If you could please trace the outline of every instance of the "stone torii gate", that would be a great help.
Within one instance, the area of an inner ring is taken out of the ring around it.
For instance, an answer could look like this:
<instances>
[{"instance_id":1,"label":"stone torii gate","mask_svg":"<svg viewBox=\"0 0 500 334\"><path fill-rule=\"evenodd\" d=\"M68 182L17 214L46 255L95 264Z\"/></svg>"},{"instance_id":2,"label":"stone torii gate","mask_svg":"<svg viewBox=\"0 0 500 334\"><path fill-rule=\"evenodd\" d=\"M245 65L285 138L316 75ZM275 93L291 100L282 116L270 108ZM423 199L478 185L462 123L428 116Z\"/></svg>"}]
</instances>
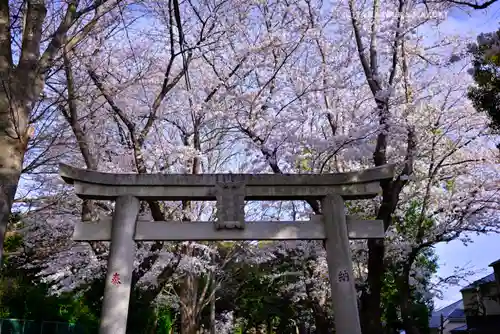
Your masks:
<instances>
[{"instance_id":1,"label":"stone torii gate","mask_svg":"<svg viewBox=\"0 0 500 334\"><path fill-rule=\"evenodd\" d=\"M111 241L99 334L125 334L128 312L134 259L135 241L258 240L325 240L336 333L341 334L361 334L349 239L384 238L383 222L378 220L361 220L345 215L344 200L373 198L380 193L379 181L394 178L394 165L387 165L362 171L332 174L205 174L195 175L171 174L115 174L84 170L61 164L59 173L66 183L73 184L76 193L81 199L116 200L113 219L104 219L96 223L83 222L76 225L73 237L74 241ZM178 200L217 201L217 221L212 224L205 222L165 222L137 221L141 200ZM244 200L301 200L312 199L321 201L322 214L313 216L310 221L268 222L244 222Z\"/></svg>"}]
</instances>

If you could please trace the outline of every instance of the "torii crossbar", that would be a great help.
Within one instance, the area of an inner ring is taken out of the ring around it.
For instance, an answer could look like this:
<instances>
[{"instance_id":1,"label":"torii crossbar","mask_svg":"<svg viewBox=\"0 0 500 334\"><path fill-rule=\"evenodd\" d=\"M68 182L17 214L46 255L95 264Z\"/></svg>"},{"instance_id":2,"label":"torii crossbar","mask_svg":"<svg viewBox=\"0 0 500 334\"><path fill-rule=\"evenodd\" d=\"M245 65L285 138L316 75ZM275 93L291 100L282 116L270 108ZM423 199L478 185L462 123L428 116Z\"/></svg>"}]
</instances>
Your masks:
<instances>
[{"instance_id":1,"label":"torii crossbar","mask_svg":"<svg viewBox=\"0 0 500 334\"><path fill-rule=\"evenodd\" d=\"M384 238L384 222L377 220L361 220L345 214L344 200L351 200L371 198L380 193L380 181L394 178L395 165L386 165L361 171L331 174L216 174L187 175L183 174L122 174L104 173L76 168L60 163L60 174L66 183L73 184L76 193L81 199L116 200L113 219L104 219L95 223L83 222L76 225L73 237L75 241L111 241L99 334L125 334L128 312L134 257L134 241L171 240L193 241L198 240L325 240L336 334L361 334L349 239ZM217 222L157 222L138 220L140 200L189 200L206 201L217 200ZM307 199L320 200L322 214L313 216L310 221L279 222L274 221L244 222L244 200L303 200Z\"/></svg>"}]
</instances>

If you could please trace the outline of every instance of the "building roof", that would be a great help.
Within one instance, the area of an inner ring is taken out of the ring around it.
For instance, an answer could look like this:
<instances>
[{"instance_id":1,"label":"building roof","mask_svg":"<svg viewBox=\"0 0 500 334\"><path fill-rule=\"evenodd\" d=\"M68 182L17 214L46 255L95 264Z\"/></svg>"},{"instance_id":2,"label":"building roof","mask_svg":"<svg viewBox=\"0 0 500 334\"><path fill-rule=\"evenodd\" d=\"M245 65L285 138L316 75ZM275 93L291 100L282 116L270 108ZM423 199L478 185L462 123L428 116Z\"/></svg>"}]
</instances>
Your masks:
<instances>
[{"instance_id":1,"label":"building roof","mask_svg":"<svg viewBox=\"0 0 500 334\"><path fill-rule=\"evenodd\" d=\"M429 321L429 328L439 328L441 325L441 314L444 320L455 321L465 321L464 307L462 299L449 305L437 310L433 312Z\"/></svg>"},{"instance_id":2,"label":"building roof","mask_svg":"<svg viewBox=\"0 0 500 334\"><path fill-rule=\"evenodd\" d=\"M453 321L464 321L466 317L464 309L456 308L458 309L454 309L450 314L449 313L448 320Z\"/></svg>"},{"instance_id":3,"label":"building roof","mask_svg":"<svg viewBox=\"0 0 500 334\"><path fill-rule=\"evenodd\" d=\"M500 259L499 259L495 261L488 265L491 267L492 267L500 263Z\"/></svg>"},{"instance_id":4,"label":"building roof","mask_svg":"<svg viewBox=\"0 0 500 334\"><path fill-rule=\"evenodd\" d=\"M468 330L466 323L465 325L455 328L450 331L450 333L454 334L455 333L463 332L467 332Z\"/></svg>"},{"instance_id":5,"label":"building roof","mask_svg":"<svg viewBox=\"0 0 500 334\"><path fill-rule=\"evenodd\" d=\"M480 285L488 283L495 282L495 274L493 273L490 274L480 279L475 281L469 285L460 290L461 291L467 290L470 289L474 289L478 287Z\"/></svg>"}]
</instances>

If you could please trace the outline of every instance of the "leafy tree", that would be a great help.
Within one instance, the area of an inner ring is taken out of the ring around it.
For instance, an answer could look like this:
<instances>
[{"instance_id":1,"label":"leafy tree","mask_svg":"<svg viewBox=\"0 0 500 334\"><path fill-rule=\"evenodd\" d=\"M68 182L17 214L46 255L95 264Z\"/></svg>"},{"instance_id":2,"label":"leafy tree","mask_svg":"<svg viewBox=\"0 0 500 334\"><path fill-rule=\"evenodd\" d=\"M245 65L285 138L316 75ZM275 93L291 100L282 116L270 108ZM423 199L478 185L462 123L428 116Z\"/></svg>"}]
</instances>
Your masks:
<instances>
[{"instance_id":1,"label":"leafy tree","mask_svg":"<svg viewBox=\"0 0 500 334\"><path fill-rule=\"evenodd\" d=\"M490 127L496 132L500 131L500 48L500 30L495 32L480 34L477 38L477 42L469 45L469 52L472 57L472 63L473 67L471 70L476 85L469 88L468 92L468 96L471 100L475 108L479 111L485 112L489 117L491 121Z\"/></svg>"},{"instance_id":2,"label":"leafy tree","mask_svg":"<svg viewBox=\"0 0 500 334\"><path fill-rule=\"evenodd\" d=\"M50 294L50 284L40 282L36 275L40 268L35 268L28 270L19 266L13 261L9 261L5 266L0 281L0 318L26 319L39 323L52 321L78 324L80 328L87 330L89 334L95 333L98 327L104 286L103 279L96 279L85 285L80 286L78 290L54 295ZM152 332L168 334L173 324L174 315L168 307L156 308L154 304L144 302L144 298L141 296L144 292L136 288L131 295L130 310L127 329L129 333L148 333Z\"/></svg>"},{"instance_id":3,"label":"leafy tree","mask_svg":"<svg viewBox=\"0 0 500 334\"><path fill-rule=\"evenodd\" d=\"M305 277L308 266L317 266L316 261L300 256L294 255L292 250L286 255L275 245L262 245L263 251L271 255L271 260L258 264L249 262L236 264L227 269L235 273L232 280L227 283L218 295L217 310L220 315L230 311L234 312L234 318L240 320L241 329L248 331L263 327L267 328L267 332L289 333L315 326L318 333L328 332L333 326L333 319L325 315L327 309L322 309L312 295L316 297L322 293L322 283L316 278L316 283L313 279ZM315 312L311 312L314 308Z\"/></svg>"},{"instance_id":4,"label":"leafy tree","mask_svg":"<svg viewBox=\"0 0 500 334\"><path fill-rule=\"evenodd\" d=\"M402 317L400 305L401 301L400 294L400 290L396 282L398 272L393 269L388 269L385 274L382 291L382 308L383 312L382 316L382 320L385 325L385 333L389 334L398 333L405 328ZM413 316L415 326L420 334L428 333L429 329L429 315L433 308L432 301L428 297L426 298L417 288L412 288L409 301L412 318Z\"/></svg>"},{"instance_id":5,"label":"leafy tree","mask_svg":"<svg viewBox=\"0 0 500 334\"><path fill-rule=\"evenodd\" d=\"M87 304L85 296L68 293L57 295L49 295L50 285L41 282L37 282L36 275L36 270L23 270L18 267L13 267L10 262L5 265L4 270L0 279L0 305L2 305L0 314L2 318L26 319L40 323L44 321L52 321L79 324L82 328L86 328L90 333L96 329L99 317L99 315L91 305Z\"/></svg>"}]
</instances>

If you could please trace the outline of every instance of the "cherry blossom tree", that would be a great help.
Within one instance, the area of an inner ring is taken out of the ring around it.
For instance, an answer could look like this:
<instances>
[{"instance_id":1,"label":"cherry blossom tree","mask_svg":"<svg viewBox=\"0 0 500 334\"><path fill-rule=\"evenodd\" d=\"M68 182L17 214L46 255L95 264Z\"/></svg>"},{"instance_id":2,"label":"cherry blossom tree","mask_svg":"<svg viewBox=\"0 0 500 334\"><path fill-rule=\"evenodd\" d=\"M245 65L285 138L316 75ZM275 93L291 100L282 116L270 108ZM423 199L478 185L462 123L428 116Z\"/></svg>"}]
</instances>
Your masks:
<instances>
[{"instance_id":1,"label":"cherry blossom tree","mask_svg":"<svg viewBox=\"0 0 500 334\"><path fill-rule=\"evenodd\" d=\"M498 221L492 218L498 211L498 166L492 164L486 118L474 112L466 97L468 79L461 59L466 42L452 35L429 36L429 28L438 31L450 4L404 0L386 3L354 1L326 3L312 0L292 2L200 1L145 1L130 7L122 3L91 26L82 39L51 62L55 68L48 78L39 103L43 113L31 112L35 128L44 129L40 142L27 154L26 173L34 170L29 186L38 185L37 190L20 194L18 203L30 203L31 218L26 226L27 244L32 251L43 248L31 263L47 267L39 274L59 288L73 289L87 280L104 275L107 243L75 244L69 240L74 222L112 214L114 204L100 201L79 201L54 173L56 159L84 168L106 172L159 173L332 173L397 163L398 174L394 180L381 183L382 194L375 199L346 204L350 212L366 218L384 220L386 239L352 242L364 332L382 333L381 293L388 268L393 269L401 295L398 304L406 332L415 333L408 304L412 291L424 292L430 272L420 261L436 243L467 237L465 233L497 231ZM315 312L308 321L318 330L331 328L328 281L324 250L320 242L277 242L258 247L244 243L224 244L151 242L137 244L133 286L143 290L146 305L163 298L180 309L183 332L194 333L199 327L201 314L232 278L226 269L235 263L270 264L283 257L298 278L280 286L281 296L305 303ZM141 214L156 221L208 219L214 216L211 203L175 203L152 201L142 204ZM322 211L318 202L311 200L306 202L246 203L247 216L256 219L305 219ZM277 283L290 272L273 271L265 278Z\"/></svg>"}]
</instances>

